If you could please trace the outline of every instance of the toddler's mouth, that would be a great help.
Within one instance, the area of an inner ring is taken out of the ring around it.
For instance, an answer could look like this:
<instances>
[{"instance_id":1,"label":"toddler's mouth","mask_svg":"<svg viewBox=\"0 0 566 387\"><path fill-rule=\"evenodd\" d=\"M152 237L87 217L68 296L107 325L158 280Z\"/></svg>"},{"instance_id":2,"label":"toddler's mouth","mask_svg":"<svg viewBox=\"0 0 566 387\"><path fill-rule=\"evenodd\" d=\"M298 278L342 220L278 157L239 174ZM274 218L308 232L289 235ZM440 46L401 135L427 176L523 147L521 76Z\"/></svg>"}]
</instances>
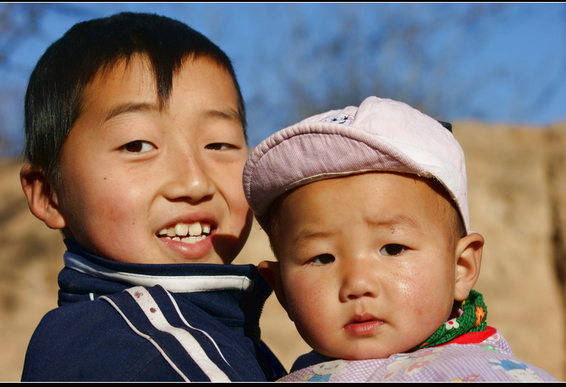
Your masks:
<instances>
[{"instance_id":1,"label":"toddler's mouth","mask_svg":"<svg viewBox=\"0 0 566 387\"><path fill-rule=\"evenodd\" d=\"M383 321L373 316L369 315L355 316L345 327L346 331L347 331L356 335L361 335L368 334L374 331L381 325L383 324Z\"/></svg>"},{"instance_id":2,"label":"toddler's mouth","mask_svg":"<svg viewBox=\"0 0 566 387\"><path fill-rule=\"evenodd\" d=\"M175 226L161 229L158 233L158 237L170 239L174 241L179 241L184 243L193 244L201 241L210 235L212 226L210 224L198 222L191 223L177 223Z\"/></svg>"}]
</instances>

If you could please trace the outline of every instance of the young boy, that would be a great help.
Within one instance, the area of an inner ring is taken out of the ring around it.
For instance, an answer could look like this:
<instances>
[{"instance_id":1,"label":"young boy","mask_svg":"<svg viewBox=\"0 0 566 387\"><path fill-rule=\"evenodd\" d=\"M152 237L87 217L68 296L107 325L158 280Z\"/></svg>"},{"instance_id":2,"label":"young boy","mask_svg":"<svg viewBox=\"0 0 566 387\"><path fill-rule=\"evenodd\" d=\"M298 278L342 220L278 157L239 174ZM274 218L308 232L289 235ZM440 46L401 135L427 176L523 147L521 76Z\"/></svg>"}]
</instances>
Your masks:
<instances>
[{"instance_id":1,"label":"young boy","mask_svg":"<svg viewBox=\"0 0 566 387\"><path fill-rule=\"evenodd\" d=\"M480 294L472 289L479 275L484 239L480 234L470 231L467 200L467 183L463 151L449 130L451 124L439 122L400 102L369 96L358 108L352 106L314 116L276 133L255 147L244 169L244 191L257 219L268 235L278 262L261 262L259 271L271 284L278 298L304 339L315 350L298 358L285 381L482 381L555 380L551 375L514 357L507 343L496 329L486 325L487 310Z\"/></svg>"},{"instance_id":2,"label":"young boy","mask_svg":"<svg viewBox=\"0 0 566 387\"><path fill-rule=\"evenodd\" d=\"M253 265L230 265L247 240L253 218L241 188L241 174L247 155L244 104L232 65L225 53L200 33L175 20L153 14L125 13L77 24L45 51L30 78L25 105L26 130L25 163L21 171L21 182L32 213L52 229L61 229L68 249L64 256L65 266L59 277L59 307L45 315L30 341L23 370L22 381L271 381L282 375L281 365L260 340L259 319L262 307L271 290Z\"/></svg>"}]
</instances>

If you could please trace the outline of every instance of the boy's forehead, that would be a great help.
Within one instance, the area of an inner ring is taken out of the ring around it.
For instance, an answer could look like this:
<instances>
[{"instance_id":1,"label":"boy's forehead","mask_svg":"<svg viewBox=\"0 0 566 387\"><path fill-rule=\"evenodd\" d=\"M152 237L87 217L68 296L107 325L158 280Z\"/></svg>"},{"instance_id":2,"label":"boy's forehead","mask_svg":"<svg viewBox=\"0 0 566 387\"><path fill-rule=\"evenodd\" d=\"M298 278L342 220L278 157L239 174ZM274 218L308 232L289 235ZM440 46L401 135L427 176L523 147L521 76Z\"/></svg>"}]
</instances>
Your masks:
<instances>
[{"instance_id":1,"label":"boy's forehead","mask_svg":"<svg viewBox=\"0 0 566 387\"><path fill-rule=\"evenodd\" d=\"M125 81L128 76L136 75L137 76L142 76L153 83L156 81L154 71L152 65L147 56L143 55L136 55L130 58L121 58L111 63L106 64L99 68L94 74L92 78L87 84L86 91L90 88L112 81L116 81L118 82Z\"/></svg>"},{"instance_id":2,"label":"boy's forehead","mask_svg":"<svg viewBox=\"0 0 566 387\"><path fill-rule=\"evenodd\" d=\"M171 75L171 82L167 90L163 89L162 81L158 81L155 69L149 57L144 54L137 54L129 58L122 58L113 63L104 66L97 71L85 88L82 96L83 106L88 103L94 94L107 87L114 87L118 96L130 98L135 97L145 103L156 103L151 108L161 109L167 107L171 95L174 91L174 84L188 75L189 88L194 81L195 74L199 72L198 77L210 76L210 72L214 72L213 78L224 77L230 81L222 85L231 84L230 88L226 90L226 101L233 100L235 107L229 115L233 116L245 127L245 120L239 108L240 100L236 85L228 70L212 59L205 56L195 57L189 56L183 59L180 65ZM128 101L123 105L137 105L136 101ZM114 109L107 114L111 116L115 114ZM119 105L117 111L122 110ZM128 89L122 88L128 85Z\"/></svg>"},{"instance_id":3,"label":"boy's forehead","mask_svg":"<svg viewBox=\"0 0 566 387\"><path fill-rule=\"evenodd\" d=\"M97 110L101 120L105 121L119 114L124 110L131 109L129 106L150 103L158 107L157 90L155 79L149 66L145 61L138 59L134 61L129 61L122 59L112 64L99 69L85 87L81 99L79 117L87 111L93 109Z\"/></svg>"},{"instance_id":4,"label":"boy's forehead","mask_svg":"<svg viewBox=\"0 0 566 387\"><path fill-rule=\"evenodd\" d=\"M83 132L82 139L91 136L104 136L107 142L124 140L124 132L134 133L134 128L137 128L137 138L166 131L172 134L194 137L198 133L200 138L216 136L223 132L223 140L230 132L230 141L238 141L243 137L245 144L245 119L240 115L238 93L232 86L232 80L221 66L210 66L209 62L200 60L192 61L182 69L179 78L172 80L175 85L170 97L162 104L160 100L155 78L147 61L142 58L128 61L123 60L101 71L85 89L81 99L80 109L73 123L70 133Z\"/></svg>"}]
</instances>

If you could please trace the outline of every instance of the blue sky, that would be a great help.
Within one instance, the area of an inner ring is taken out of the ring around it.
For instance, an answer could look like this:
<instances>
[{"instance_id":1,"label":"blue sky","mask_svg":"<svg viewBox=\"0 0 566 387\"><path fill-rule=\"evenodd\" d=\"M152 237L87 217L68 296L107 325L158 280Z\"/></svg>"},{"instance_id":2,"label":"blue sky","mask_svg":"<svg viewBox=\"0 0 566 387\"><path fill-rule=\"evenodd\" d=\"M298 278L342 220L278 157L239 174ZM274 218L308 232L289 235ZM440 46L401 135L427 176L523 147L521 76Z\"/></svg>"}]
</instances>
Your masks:
<instances>
[{"instance_id":1,"label":"blue sky","mask_svg":"<svg viewBox=\"0 0 566 387\"><path fill-rule=\"evenodd\" d=\"M177 18L203 33L225 50L232 59L247 103L250 138L252 146L271 133L300 119L292 114L294 96L286 86L291 78L314 99L323 97L344 79L348 79L339 63L356 63L357 78L367 81L367 94L379 94L369 86L372 80L383 78L399 88L412 84L423 100L434 100L442 90L443 105L442 118L450 121L477 120L485 122L529 125L540 127L566 120L566 3L505 3L501 11L483 13L464 28L461 22L465 17L482 11L484 3L151 3L75 3L73 15L49 10L40 24L40 33L23 41L9 55L9 64L0 70L0 123L3 136L8 138L8 147L0 148L0 154L18 154L23 142L22 132L23 100L27 79L37 60L48 46L76 22L125 10L154 12ZM422 60L440 72L442 62L446 63L446 73L439 73L420 69L416 83L407 83L407 77L411 70L412 59L395 49L395 44L373 56L369 44L371 37L393 20L400 24L436 20L418 35L417 42L427 57ZM344 33L342 21L352 16L355 21L350 38L342 49L349 58L345 61L317 49L330 39L338 40ZM292 30L299 28L305 29L304 40L293 39ZM383 70L387 61L394 63Z\"/></svg>"}]
</instances>

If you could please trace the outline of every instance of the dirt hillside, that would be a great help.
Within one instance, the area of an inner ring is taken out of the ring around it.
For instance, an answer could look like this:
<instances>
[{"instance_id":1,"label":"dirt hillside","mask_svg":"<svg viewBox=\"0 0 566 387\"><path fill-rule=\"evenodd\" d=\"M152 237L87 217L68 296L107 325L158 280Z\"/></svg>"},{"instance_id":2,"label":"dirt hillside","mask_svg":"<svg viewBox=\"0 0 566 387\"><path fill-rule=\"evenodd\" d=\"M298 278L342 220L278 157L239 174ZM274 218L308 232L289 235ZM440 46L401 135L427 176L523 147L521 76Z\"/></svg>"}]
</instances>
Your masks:
<instances>
[{"instance_id":1,"label":"dirt hillside","mask_svg":"<svg viewBox=\"0 0 566 387\"><path fill-rule=\"evenodd\" d=\"M560 380L566 379L566 124L545 128L491 126L469 122L454 124L454 134L465 150L468 170L469 199L472 229L483 234L486 240L480 279L475 289L483 293L488 307L488 324L500 329L518 357L550 372ZM43 314L56 307L57 291L57 275L62 266L63 243L58 232L49 229L29 213L20 185L18 176L20 165L16 160L0 160L0 296L0 381L19 381L28 340ZM273 295L267 302L261 322L264 339L288 368L296 357L309 349L297 333ZM265 259L273 259L265 235L255 224L249 242L235 263L256 263Z\"/></svg>"}]
</instances>

